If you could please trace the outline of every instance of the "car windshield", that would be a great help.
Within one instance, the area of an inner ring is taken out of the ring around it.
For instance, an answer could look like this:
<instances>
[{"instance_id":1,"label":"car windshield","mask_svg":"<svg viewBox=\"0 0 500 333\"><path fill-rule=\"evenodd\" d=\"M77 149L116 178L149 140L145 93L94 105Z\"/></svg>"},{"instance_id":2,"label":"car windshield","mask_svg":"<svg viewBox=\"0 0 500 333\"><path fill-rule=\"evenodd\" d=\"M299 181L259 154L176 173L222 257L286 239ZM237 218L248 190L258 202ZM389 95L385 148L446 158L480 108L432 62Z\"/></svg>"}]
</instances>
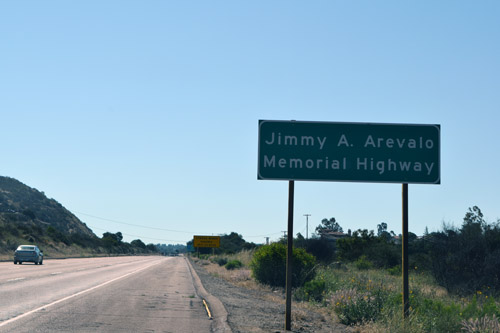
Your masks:
<instances>
[{"instance_id":1,"label":"car windshield","mask_svg":"<svg viewBox=\"0 0 500 333\"><path fill-rule=\"evenodd\" d=\"M31 251L35 250L35 247L33 246L21 246L17 249L20 250L31 250Z\"/></svg>"}]
</instances>

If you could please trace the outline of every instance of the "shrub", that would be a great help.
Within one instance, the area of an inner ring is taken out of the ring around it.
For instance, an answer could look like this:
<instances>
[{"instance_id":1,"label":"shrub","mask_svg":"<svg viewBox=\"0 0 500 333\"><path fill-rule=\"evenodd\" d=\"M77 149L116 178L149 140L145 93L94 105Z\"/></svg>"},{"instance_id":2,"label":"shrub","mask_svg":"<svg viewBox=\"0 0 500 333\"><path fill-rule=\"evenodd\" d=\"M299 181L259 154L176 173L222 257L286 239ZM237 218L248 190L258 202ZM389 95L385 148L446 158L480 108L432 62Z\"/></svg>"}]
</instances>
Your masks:
<instances>
[{"instance_id":1,"label":"shrub","mask_svg":"<svg viewBox=\"0 0 500 333\"><path fill-rule=\"evenodd\" d=\"M312 238L310 239L304 240L302 248L303 248L309 253L315 256L317 260L323 263L329 263L335 260L335 243L324 239L320 239Z\"/></svg>"},{"instance_id":2,"label":"shrub","mask_svg":"<svg viewBox=\"0 0 500 333\"><path fill-rule=\"evenodd\" d=\"M272 286L284 287L286 283L286 258L287 246L280 243L275 243L263 246L256 250L250 265L254 277L258 282ZM303 249L294 248L292 259L292 287L299 287L314 277L315 261L315 257L307 252Z\"/></svg>"},{"instance_id":3,"label":"shrub","mask_svg":"<svg viewBox=\"0 0 500 333\"><path fill-rule=\"evenodd\" d=\"M393 276L397 276L402 274L401 266L394 266L394 267L387 269L388 273Z\"/></svg>"},{"instance_id":4,"label":"shrub","mask_svg":"<svg viewBox=\"0 0 500 333\"><path fill-rule=\"evenodd\" d=\"M373 231L368 231L367 229L355 231L352 236L338 240L336 245L338 257L341 261L355 261L363 255L367 257L374 266L387 268L397 265L401 260L400 246L399 247L388 240L386 236L382 237L375 236Z\"/></svg>"},{"instance_id":5,"label":"shrub","mask_svg":"<svg viewBox=\"0 0 500 333\"><path fill-rule=\"evenodd\" d=\"M362 255L355 263L356 268L359 270L365 270L373 268L373 264L369 261L365 255Z\"/></svg>"},{"instance_id":6,"label":"shrub","mask_svg":"<svg viewBox=\"0 0 500 333\"><path fill-rule=\"evenodd\" d=\"M375 322L380 317L383 306L387 299L387 293L381 290L375 290L372 292L361 292L354 289L348 291L344 294L338 293L332 297L334 304L334 309L341 323L347 325L351 325L362 324L368 322Z\"/></svg>"},{"instance_id":7,"label":"shrub","mask_svg":"<svg viewBox=\"0 0 500 333\"><path fill-rule=\"evenodd\" d=\"M461 229L444 226L444 231L428 234L426 238L429 255L431 259L431 270L437 281L449 291L462 295L466 295L489 286L492 290L500 291L500 223L492 224L487 224L480 209L475 206L466 213Z\"/></svg>"},{"instance_id":8,"label":"shrub","mask_svg":"<svg viewBox=\"0 0 500 333\"><path fill-rule=\"evenodd\" d=\"M471 302L462 310L463 318L475 318L487 316L496 316L500 315L500 310L496 304L496 302L493 296L484 295L481 291L478 291L472 298Z\"/></svg>"},{"instance_id":9,"label":"shrub","mask_svg":"<svg viewBox=\"0 0 500 333\"><path fill-rule=\"evenodd\" d=\"M228 262L227 258L218 258L216 261L216 263L220 266L225 266Z\"/></svg>"},{"instance_id":10,"label":"shrub","mask_svg":"<svg viewBox=\"0 0 500 333\"><path fill-rule=\"evenodd\" d=\"M232 270L235 269L240 268L244 265L238 260L231 260L225 264L225 268L228 270Z\"/></svg>"},{"instance_id":11,"label":"shrub","mask_svg":"<svg viewBox=\"0 0 500 333\"><path fill-rule=\"evenodd\" d=\"M322 279L320 280L312 280L305 283L303 287L298 290L295 294L296 299L300 300L311 301L321 302L326 294L326 282Z\"/></svg>"},{"instance_id":12,"label":"shrub","mask_svg":"<svg viewBox=\"0 0 500 333\"><path fill-rule=\"evenodd\" d=\"M423 325L426 332L460 332L460 306L453 303L447 304L440 300L423 298L420 300L416 299L414 300L415 306L415 311L419 314L424 325Z\"/></svg>"}]
</instances>

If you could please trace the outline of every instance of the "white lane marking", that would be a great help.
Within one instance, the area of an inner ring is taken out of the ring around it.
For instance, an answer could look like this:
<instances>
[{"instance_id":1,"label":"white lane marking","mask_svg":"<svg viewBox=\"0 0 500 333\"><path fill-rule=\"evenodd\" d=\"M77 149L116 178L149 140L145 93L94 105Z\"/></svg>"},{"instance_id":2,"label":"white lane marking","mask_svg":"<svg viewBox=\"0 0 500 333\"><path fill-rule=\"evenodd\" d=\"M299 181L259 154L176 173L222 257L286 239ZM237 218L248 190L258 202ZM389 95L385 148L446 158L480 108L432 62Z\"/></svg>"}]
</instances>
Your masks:
<instances>
[{"instance_id":1,"label":"white lane marking","mask_svg":"<svg viewBox=\"0 0 500 333\"><path fill-rule=\"evenodd\" d=\"M1 327L13 322L30 315L36 312L47 308L75 297L81 295L99 288L116 281L154 266L162 262L163 260L157 262L147 266L128 273L124 275L110 280L98 285L82 291L76 293L42 306L35 309L2 322L0 322L0 327Z\"/></svg>"},{"instance_id":2,"label":"white lane marking","mask_svg":"<svg viewBox=\"0 0 500 333\"><path fill-rule=\"evenodd\" d=\"M20 278L16 278L7 280L7 282L21 281L22 280L26 279L26 277L18 277Z\"/></svg>"},{"instance_id":3,"label":"white lane marking","mask_svg":"<svg viewBox=\"0 0 500 333\"><path fill-rule=\"evenodd\" d=\"M62 274L62 272L55 272L51 273L51 275L55 275Z\"/></svg>"}]
</instances>

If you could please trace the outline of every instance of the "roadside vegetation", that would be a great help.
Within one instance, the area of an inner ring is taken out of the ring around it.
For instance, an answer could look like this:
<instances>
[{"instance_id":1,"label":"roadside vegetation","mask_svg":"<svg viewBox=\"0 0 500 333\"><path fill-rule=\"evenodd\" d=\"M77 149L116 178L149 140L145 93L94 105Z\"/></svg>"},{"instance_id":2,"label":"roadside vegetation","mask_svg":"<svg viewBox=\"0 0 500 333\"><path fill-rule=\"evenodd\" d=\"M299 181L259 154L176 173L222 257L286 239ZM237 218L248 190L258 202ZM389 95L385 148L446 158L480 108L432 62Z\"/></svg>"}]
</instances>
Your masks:
<instances>
[{"instance_id":1,"label":"roadside vegetation","mask_svg":"<svg viewBox=\"0 0 500 333\"><path fill-rule=\"evenodd\" d=\"M16 215L14 221L10 218L0 214L0 259L7 260L12 259L15 249L21 244L36 244L43 251L46 258L54 258L70 256L75 257L103 256L107 255L128 254L151 254L159 252L158 247L152 244L146 244L138 239L128 243L123 241L123 237L121 232L113 233L107 232L100 238L95 235L91 236L78 233L70 234L65 233L50 225L44 227Z\"/></svg>"},{"instance_id":2,"label":"roadside vegetation","mask_svg":"<svg viewBox=\"0 0 500 333\"><path fill-rule=\"evenodd\" d=\"M402 319L401 245L396 234L388 231L385 222L377 225L377 231L357 230L350 235L331 241L318 237L306 240L299 233L294 241L294 263L297 262L296 283L293 294L296 304L306 304L328 316L333 320L353 327L353 331L366 332L500 332L500 221L487 224L479 207L471 207L467 212L460 228L444 225L440 232L426 233L421 237L410 234L410 315L406 322ZM206 255L202 257L213 274L237 284L255 288L260 284L264 288L283 288L284 280L275 278L274 272L284 276L284 240L282 242L229 254ZM341 226L333 219L326 220L315 230L340 231ZM237 267L230 268L225 265L238 260ZM304 266L307 273L299 272Z\"/></svg>"}]
</instances>

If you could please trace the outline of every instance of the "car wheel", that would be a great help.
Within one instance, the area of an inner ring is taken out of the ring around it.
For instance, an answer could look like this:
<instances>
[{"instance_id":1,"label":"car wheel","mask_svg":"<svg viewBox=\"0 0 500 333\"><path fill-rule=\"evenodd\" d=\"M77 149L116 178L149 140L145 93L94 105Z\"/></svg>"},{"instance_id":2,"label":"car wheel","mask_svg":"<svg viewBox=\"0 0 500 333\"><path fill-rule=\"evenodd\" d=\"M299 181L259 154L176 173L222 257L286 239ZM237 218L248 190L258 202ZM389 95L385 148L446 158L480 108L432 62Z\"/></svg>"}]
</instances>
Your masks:
<instances>
[{"instance_id":1,"label":"car wheel","mask_svg":"<svg viewBox=\"0 0 500 333\"><path fill-rule=\"evenodd\" d=\"M17 263L17 261L14 261L15 266Z\"/></svg>"},{"instance_id":2,"label":"car wheel","mask_svg":"<svg viewBox=\"0 0 500 333\"><path fill-rule=\"evenodd\" d=\"M22 263L22 261L17 262L21 265Z\"/></svg>"},{"instance_id":3,"label":"car wheel","mask_svg":"<svg viewBox=\"0 0 500 333\"><path fill-rule=\"evenodd\" d=\"M34 264L37 265L39 264L38 261L35 261Z\"/></svg>"},{"instance_id":4,"label":"car wheel","mask_svg":"<svg viewBox=\"0 0 500 333\"><path fill-rule=\"evenodd\" d=\"M43 258L42 261L41 260L39 264L42 265L43 263Z\"/></svg>"}]
</instances>

